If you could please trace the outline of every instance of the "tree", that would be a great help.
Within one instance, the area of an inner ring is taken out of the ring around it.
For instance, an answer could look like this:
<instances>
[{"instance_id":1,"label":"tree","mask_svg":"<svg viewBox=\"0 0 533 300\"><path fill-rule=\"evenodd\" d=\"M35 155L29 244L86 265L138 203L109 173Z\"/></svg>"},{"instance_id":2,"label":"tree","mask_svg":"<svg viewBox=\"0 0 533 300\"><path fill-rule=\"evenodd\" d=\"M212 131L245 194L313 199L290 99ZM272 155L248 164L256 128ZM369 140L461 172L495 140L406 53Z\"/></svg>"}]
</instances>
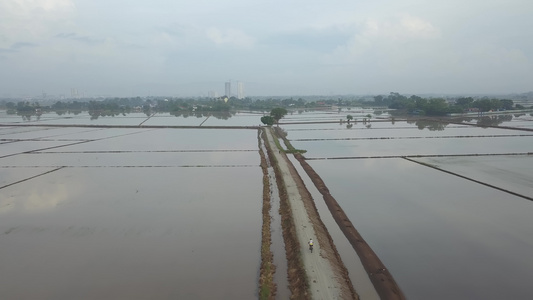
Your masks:
<instances>
[{"instance_id":1,"label":"tree","mask_svg":"<svg viewBox=\"0 0 533 300\"><path fill-rule=\"evenodd\" d=\"M502 100L501 101L501 107L506 110L510 110L512 109L514 104L513 101L513 100L504 99Z\"/></svg>"},{"instance_id":2,"label":"tree","mask_svg":"<svg viewBox=\"0 0 533 300\"><path fill-rule=\"evenodd\" d=\"M346 118L348 123L350 123L350 122L353 118L353 116L351 115L347 115L347 117Z\"/></svg>"},{"instance_id":3,"label":"tree","mask_svg":"<svg viewBox=\"0 0 533 300\"><path fill-rule=\"evenodd\" d=\"M265 116L261 117L261 122L266 125L270 125L269 126L273 125L275 120L274 119L272 116Z\"/></svg>"},{"instance_id":4,"label":"tree","mask_svg":"<svg viewBox=\"0 0 533 300\"><path fill-rule=\"evenodd\" d=\"M470 107L474 101L475 100L471 97L462 97L456 100L456 104L460 106L465 109Z\"/></svg>"},{"instance_id":5,"label":"tree","mask_svg":"<svg viewBox=\"0 0 533 300\"><path fill-rule=\"evenodd\" d=\"M491 108L491 101L488 99L481 99L475 101L472 106L478 108L480 111L485 112L489 111Z\"/></svg>"},{"instance_id":6,"label":"tree","mask_svg":"<svg viewBox=\"0 0 533 300\"><path fill-rule=\"evenodd\" d=\"M381 95L376 96L372 97L374 98L374 103L377 105L383 105L384 103L384 97Z\"/></svg>"},{"instance_id":7,"label":"tree","mask_svg":"<svg viewBox=\"0 0 533 300\"><path fill-rule=\"evenodd\" d=\"M429 99L427 106L427 114L432 115L444 115L447 113L448 105L445 99L439 98Z\"/></svg>"},{"instance_id":8,"label":"tree","mask_svg":"<svg viewBox=\"0 0 533 300\"><path fill-rule=\"evenodd\" d=\"M279 127L279 120L285 116L288 113L286 109L284 108L279 107L271 110L270 116L274 118Z\"/></svg>"}]
</instances>

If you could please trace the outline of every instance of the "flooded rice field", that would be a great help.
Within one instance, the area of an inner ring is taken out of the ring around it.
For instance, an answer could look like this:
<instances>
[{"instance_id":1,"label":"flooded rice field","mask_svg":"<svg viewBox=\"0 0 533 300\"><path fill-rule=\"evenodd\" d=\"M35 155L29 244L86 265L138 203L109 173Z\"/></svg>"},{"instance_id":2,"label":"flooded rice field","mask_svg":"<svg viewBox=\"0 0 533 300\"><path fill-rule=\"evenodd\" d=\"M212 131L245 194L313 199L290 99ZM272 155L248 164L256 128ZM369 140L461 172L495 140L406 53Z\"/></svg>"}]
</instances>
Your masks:
<instances>
[{"instance_id":1,"label":"flooded rice field","mask_svg":"<svg viewBox=\"0 0 533 300\"><path fill-rule=\"evenodd\" d=\"M137 112L121 114L117 114L113 116L94 116L86 112L82 112L77 114L67 113L59 115L56 113L44 113L39 116L24 117L13 115L7 115L4 113L0 113L0 119L3 124L10 124L55 125L94 125L145 126L256 126L260 124L260 118L263 114L256 112L242 112L213 114L205 113L193 113L185 115L172 115L168 113L151 113Z\"/></svg>"},{"instance_id":2,"label":"flooded rice field","mask_svg":"<svg viewBox=\"0 0 533 300\"><path fill-rule=\"evenodd\" d=\"M409 299L531 299L529 280L533 275L533 223L532 219L533 205L530 201L401 159L370 159L362 160L310 161L311 165L321 176L354 225L385 264Z\"/></svg>"},{"instance_id":3,"label":"flooded rice field","mask_svg":"<svg viewBox=\"0 0 533 300\"><path fill-rule=\"evenodd\" d=\"M406 122L375 121L366 123L358 122L348 129L345 124L307 124L287 125L283 127L286 131L291 142L295 148L307 150L305 158L327 158L350 157L354 158L387 156L391 157L423 155L445 155L526 153L532 144L533 132L494 128L484 128L467 125L459 125L453 124L446 126L425 122L422 127Z\"/></svg>"},{"instance_id":4,"label":"flooded rice field","mask_svg":"<svg viewBox=\"0 0 533 300\"><path fill-rule=\"evenodd\" d=\"M347 128L347 124L284 124L283 128L295 148L308 150L305 154L310 164L321 177L355 226L387 267L409 299L529 299L533 296L529 282L533 275L533 205L530 198L533 193L533 157L533 132L505 129L476 127L458 124L433 124L426 122L358 122ZM519 125L523 128L531 127L533 119L505 121L501 126Z\"/></svg>"},{"instance_id":5,"label":"flooded rice field","mask_svg":"<svg viewBox=\"0 0 533 300\"><path fill-rule=\"evenodd\" d=\"M260 258L262 181L256 131L241 129L141 128L145 126L258 126L261 114L243 112L219 117L201 115L183 116L138 113L95 118L86 113L60 115L46 114L28 119L0 114L0 178L0 281L0 298L99 299L131 299L164 298L194 299L217 298L246 299L256 298ZM387 267L408 299L532 299L529 280L533 275L533 175L533 131L490 127L495 125L526 129L533 129L533 119L530 114L510 115L480 120L472 118L453 124L424 121L385 120L389 113L355 108L349 111L300 111L287 115L280 124L294 148L307 150L305 156L361 234ZM362 299L375 299L376 295L366 280L360 280L360 263L336 226L317 191L309 188ZM278 225L273 225L272 232L280 270L286 268L279 256L283 243ZM129 128L52 127L47 125L98 125L143 126ZM354 116L356 122L346 123L346 114ZM289 295L285 285L280 294ZM307 187L312 184L303 174ZM371 113L371 121L362 121Z\"/></svg>"},{"instance_id":6,"label":"flooded rice field","mask_svg":"<svg viewBox=\"0 0 533 300\"><path fill-rule=\"evenodd\" d=\"M262 177L257 150L257 132L253 130L122 129L23 127L2 127L0 137L3 141L0 162L0 277L0 299L199 299L214 298L249 299L257 297L257 284L260 259Z\"/></svg>"}]
</instances>

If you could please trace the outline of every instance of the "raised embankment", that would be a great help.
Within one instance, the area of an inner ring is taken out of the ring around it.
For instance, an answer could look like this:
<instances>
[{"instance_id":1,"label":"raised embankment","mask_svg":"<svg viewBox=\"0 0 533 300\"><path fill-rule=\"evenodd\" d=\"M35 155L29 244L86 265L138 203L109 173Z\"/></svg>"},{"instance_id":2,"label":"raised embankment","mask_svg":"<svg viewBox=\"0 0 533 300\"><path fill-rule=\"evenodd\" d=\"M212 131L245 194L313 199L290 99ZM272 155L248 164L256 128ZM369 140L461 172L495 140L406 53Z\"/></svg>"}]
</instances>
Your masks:
<instances>
[{"instance_id":1,"label":"raised embankment","mask_svg":"<svg viewBox=\"0 0 533 300\"><path fill-rule=\"evenodd\" d=\"M359 299L353 288L348 273L342 262L333 242L319 216L313 200L296 170L283 151L279 151L276 145L275 138L270 128L265 128L265 138L269 156L272 161L276 174L276 179L280 193L283 232L288 263L288 279L293 299ZM315 250L311 253L307 248L307 242L311 237L315 242Z\"/></svg>"},{"instance_id":2,"label":"raised embankment","mask_svg":"<svg viewBox=\"0 0 533 300\"><path fill-rule=\"evenodd\" d=\"M295 156L302 166L318 190L322 195L333 217L348 240L360 258L361 262L377 292L381 299L405 299L404 295L392 276L376 254L366 242L355 228L347 216L338 203L330 193L324 182L320 177L305 160L305 158L300 154L296 152ZM284 136L280 136L284 139L287 144L288 142Z\"/></svg>"}]
</instances>

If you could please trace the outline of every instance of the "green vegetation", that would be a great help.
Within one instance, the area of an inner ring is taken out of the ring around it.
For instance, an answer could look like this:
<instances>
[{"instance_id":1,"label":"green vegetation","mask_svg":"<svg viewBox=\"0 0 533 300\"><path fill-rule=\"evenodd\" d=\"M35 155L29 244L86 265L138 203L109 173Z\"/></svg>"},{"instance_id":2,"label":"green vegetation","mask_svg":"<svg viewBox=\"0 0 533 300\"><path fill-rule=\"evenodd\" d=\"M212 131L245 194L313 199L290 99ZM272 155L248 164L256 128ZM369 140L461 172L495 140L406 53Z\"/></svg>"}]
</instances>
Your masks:
<instances>
[{"instance_id":1,"label":"green vegetation","mask_svg":"<svg viewBox=\"0 0 533 300\"><path fill-rule=\"evenodd\" d=\"M278 138L275 135L274 137L274 141L278 150L280 151L284 151L285 153L285 150L281 145ZM275 160L275 157L274 158Z\"/></svg>"},{"instance_id":2,"label":"green vegetation","mask_svg":"<svg viewBox=\"0 0 533 300\"><path fill-rule=\"evenodd\" d=\"M282 138L287 149L288 150L284 150L279 142L279 139L277 138L274 139L276 145L280 151L283 151L287 153L300 153L302 154L307 152L308 151L294 148L287 138L286 139L287 134L284 130L278 127L277 129L276 127L276 136L280 137Z\"/></svg>"},{"instance_id":3,"label":"green vegetation","mask_svg":"<svg viewBox=\"0 0 533 300\"><path fill-rule=\"evenodd\" d=\"M285 108L279 107L278 107L271 110L270 115L276 122L279 126L279 120L285 116L288 112Z\"/></svg>"},{"instance_id":4,"label":"green vegetation","mask_svg":"<svg viewBox=\"0 0 533 300\"><path fill-rule=\"evenodd\" d=\"M285 116L288 112L285 108L278 107L271 110L270 115L265 116L261 117L261 122L266 125L270 126L274 124L274 122L278 124L279 127L279 120Z\"/></svg>"},{"instance_id":5,"label":"green vegetation","mask_svg":"<svg viewBox=\"0 0 533 300\"><path fill-rule=\"evenodd\" d=\"M273 117L271 116L264 116L262 117L261 118L261 122L266 125L270 126L274 124L275 121Z\"/></svg>"},{"instance_id":6,"label":"green vegetation","mask_svg":"<svg viewBox=\"0 0 533 300\"><path fill-rule=\"evenodd\" d=\"M238 99L234 97L226 98L188 97L146 97L87 99L69 99L57 101L51 104L49 99L47 104L36 101L19 100L8 98L0 99L0 109L6 109L9 114L16 114L24 116L31 116L46 112L55 112L59 115L66 114L78 114L83 111L89 111L94 119L100 116L112 116L134 112L143 112L148 115L166 112L176 116L190 116L203 117L207 115L220 115L228 118L237 111L257 111L269 114L276 123L290 111L300 113L307 110L321 109L336 106L340 113L345 107L348 111L351 107L378 107L395 109L398 114L405 114L435 116L442 116L452 113L481 112L532 108L521 105L533 99L533 93L508 96L522 104L516 103L510 99L500 99L484 97L434 97L426 98L415 95L406 96L393 92L388 95L366 96L338 96L334 97L310 96L303 98L272 98L263 97ZM269 125L271 120L265 118L263 123ZM352 120L347 117L347 122Z\"/></svg>"},{"instance_id":7,"label":"green vegetation","mask_svg":"<svg viewBox=\"0 0 533 300\"><path fill-rule=\"evenodd\" d=\"M478 112L501 111L515 109L523 109L524 107L518 104L515 106L513 100L505 99L490 99L486 97L478 99L470 97L461 97L453 100L449 100L442 98L424 98L414 95L407 97L398 93L391 93L387 96L378 95L374 97L374 104L384 106L406 113L417 115L441 116L453 113Z\"/></svg>"},{"instance_id":8,"label":"green vegetation","mask_svg":"<svg viewBox=\"0 0 533 300\"><path fill-rule=\"evenodd\" d=\"M351 120L353 120L353 116L351 115L347 115L346 120L347 118L347 123L350 123Z\"/></svg>"}]
</instances>

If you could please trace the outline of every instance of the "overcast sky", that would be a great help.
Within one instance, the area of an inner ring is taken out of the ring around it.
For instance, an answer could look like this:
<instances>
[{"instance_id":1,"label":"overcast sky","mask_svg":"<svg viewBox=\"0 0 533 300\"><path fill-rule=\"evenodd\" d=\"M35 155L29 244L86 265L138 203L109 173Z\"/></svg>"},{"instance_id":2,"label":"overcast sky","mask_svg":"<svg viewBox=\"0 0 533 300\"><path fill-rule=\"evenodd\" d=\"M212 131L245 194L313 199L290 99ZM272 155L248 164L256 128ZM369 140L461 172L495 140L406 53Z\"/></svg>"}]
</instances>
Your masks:
<instances>
[{"instance_id":1,"label":"overcast sky","mask_svg":"<svg viewBox=\"0 0 533 300\"><path fill-rule=\"evenodd\" d=\"M40 95L43 91L50 95L70 95L71 87L90 96L102 95L127 96L164 95L169 96L201 96L212 90L224 95L224 81L243 81L246 95L387 94L392 91L407 94L439 93L454 94L524 92L533 91L533 0L525 0L270 0L0 0L0 96Z\"/></svg>"}]
</instances>

